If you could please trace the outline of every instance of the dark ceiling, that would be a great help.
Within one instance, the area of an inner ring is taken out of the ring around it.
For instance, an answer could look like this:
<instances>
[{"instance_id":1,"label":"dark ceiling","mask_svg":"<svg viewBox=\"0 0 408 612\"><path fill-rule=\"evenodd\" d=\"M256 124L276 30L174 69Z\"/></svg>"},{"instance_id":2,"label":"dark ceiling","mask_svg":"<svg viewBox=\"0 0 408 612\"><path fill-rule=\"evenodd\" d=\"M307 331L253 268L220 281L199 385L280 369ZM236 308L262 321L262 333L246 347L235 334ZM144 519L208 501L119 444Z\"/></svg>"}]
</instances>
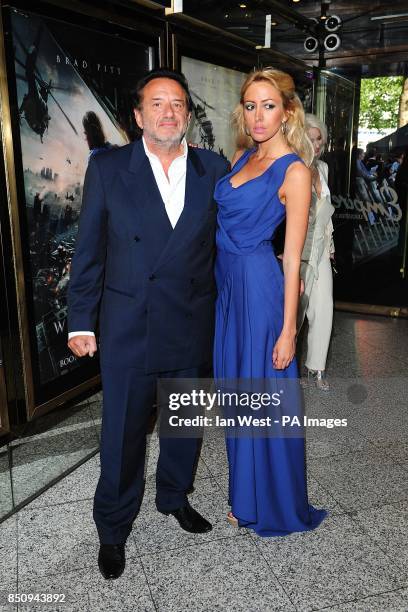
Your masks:
<instances>
[{"instance_id":1,"label":"dark ceiling","mask_svg":"<svg viewBox=\"0 0 408 612\"><path fill-rule=\"evenodd\" d=\"M372 0L232 0L184 0L183 5L184 13L202 21L209 23L254 42L258 45L264 45L266 15L271 15L272 26L271 31L271 48L317 65L320 53L306 53L304 47L304 41L309 31L320 27L321 41L325 38L324 20L319 19L323 12L328 16L335 14L342 20L343 25L337 33L341 39L341 44L337 51L324 53L326 65L331 68L336 67L345 72L353 66L354 71L361 66L361 73L373 75L383 73L408 74L408 0L390 0L386 1ZM170 0L158 0L162 6L171 6ZM321 25L316 27L315 18Z\"/></svg>"}]
</instances>

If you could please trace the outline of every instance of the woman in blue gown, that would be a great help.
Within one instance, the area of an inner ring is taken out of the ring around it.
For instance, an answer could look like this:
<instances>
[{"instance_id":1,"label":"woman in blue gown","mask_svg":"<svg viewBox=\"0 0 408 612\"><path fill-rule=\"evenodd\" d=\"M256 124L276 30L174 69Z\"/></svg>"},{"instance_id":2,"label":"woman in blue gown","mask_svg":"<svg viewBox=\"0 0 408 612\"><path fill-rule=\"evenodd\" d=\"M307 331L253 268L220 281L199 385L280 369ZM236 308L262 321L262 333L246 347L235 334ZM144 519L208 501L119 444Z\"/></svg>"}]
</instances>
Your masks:
<instances>
[{"instance_id":1,"label":"woman in blue gown","mask_svg":"<svg viewBox=\"0 0 408 612\"><path fill-rule=\"evenodd\" d=\"M234 121L238 134L238 146L245 149L229 173L218 182L214 195L219 207L218 218L216 276L218 291L214 356L214 373L217 381L236 379L269 381L273 388L291 380L297 385L291 407L291 416L303 417L295 358L296 318L299 293L300 258L306 234L311 193L311 174L308 168L313 158L313 148L304 131L304 112L290 76L278 70L264 69L250 74L242 86L240 103L234 113ZM327 512L315 509L308 503L305 467L304 436L258 435L249 427L244 435L228 435L226 440L229 465L229 494L231 509L227 519L233 524L252 528L259 536L280 536L293 532L315 529ZM273 235L286 215L286 225L283 273L272 247Z\"/></svg>"}]
</instances>

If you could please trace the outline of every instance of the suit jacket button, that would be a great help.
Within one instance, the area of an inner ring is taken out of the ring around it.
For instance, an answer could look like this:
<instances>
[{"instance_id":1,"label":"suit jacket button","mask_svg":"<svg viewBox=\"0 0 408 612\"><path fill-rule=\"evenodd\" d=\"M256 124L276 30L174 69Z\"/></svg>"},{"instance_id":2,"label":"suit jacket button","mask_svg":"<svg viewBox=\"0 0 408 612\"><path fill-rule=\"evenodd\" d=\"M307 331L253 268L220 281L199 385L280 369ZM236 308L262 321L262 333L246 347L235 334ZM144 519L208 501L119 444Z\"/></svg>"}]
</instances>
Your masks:
<instances>
[{"instance_id":1,"label":"suit jacket button","mask_svg":"<svg viewBox=\"0 0 408 612\"><path fill-rule=\"evenodd\" d=\"M149 280L152 281L156 279L156 276L153 274L152 273L149 277Z\"/></svg>"},{"instance_id":2,"label":"suit jacket button","mask_svg":"<svg viewBox=\"0 0 408 612\"><path fill-rule=\"evenodd\" d=\"M140 237L138 236L134 236L134 240L135 242L139 242L140 241Z\"/></svg>"}]
</instances>

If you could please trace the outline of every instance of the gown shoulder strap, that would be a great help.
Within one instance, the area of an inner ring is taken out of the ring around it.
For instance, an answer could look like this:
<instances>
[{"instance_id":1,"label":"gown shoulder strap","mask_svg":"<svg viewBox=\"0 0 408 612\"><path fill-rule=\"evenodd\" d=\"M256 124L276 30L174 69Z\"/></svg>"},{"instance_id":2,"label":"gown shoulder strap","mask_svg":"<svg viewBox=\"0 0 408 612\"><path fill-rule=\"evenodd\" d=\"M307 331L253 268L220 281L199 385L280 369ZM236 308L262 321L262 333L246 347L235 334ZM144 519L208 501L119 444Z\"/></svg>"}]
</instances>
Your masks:
<instances>
[{"instance_id":1,"label":"gown shoulder strap","mask_svg":"<svg viewBox=\"0 0 408 612\"><path fill-rule=\"evenodd\" d=\"M286 155L282 158L281 159L282 165L285 169L285 170L293 163L297 161L299 161L303 164L305 163L301 157L298 154L294 153L289 153L291 154Z\"/></svg>"},{"instance_id":2,"label":"gown shoulder strap","mask_svg":"<svg viewBox=\"0 0 408 612\"><path fill-rule=\"evenodd\" d=\"M231 171L235 171L243 165L249 156L249 155L253 153L255 149L253 146L252 148L246 149L243 153L235 163Z\"/></svg>"},{"instance_id":3,"label":"gown shoulder strap","mask_svg":"<svg viewBox=\"0 0 408 612\"><path fill-rule=\"evenodd\" d=\"M300 156L295 153L291 153L283 156L274 163L272 167L275 166L275 170L272 174L275 185L282 185L285 179L286 172L290 165L297 161L304 163Z\"/></svg>"}]
</instances>

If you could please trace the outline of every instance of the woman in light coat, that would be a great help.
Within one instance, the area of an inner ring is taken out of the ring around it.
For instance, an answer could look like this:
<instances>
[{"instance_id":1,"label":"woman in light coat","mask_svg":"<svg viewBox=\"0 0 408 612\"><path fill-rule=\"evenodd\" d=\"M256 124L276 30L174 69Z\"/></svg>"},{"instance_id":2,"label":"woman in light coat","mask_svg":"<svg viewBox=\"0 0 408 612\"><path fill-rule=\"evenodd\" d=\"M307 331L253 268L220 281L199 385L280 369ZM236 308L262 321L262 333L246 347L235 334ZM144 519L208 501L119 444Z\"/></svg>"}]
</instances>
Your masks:
<instances>
[{"instance_id":1,"label":"woman in light coat","mask_svg":"<svg viewBox=\"0 0 408 612\"><path fill-rule=\"evenodd\" d=\"M305 365L307 372L307 378L302 380L304 385L314 385L321 390L328 391L329 387L325 374L327 354L332 330L333 308L333 290L332 271L330 259L334 257L333 228L331 217L334 211L331 201L328 183L328 165L319 159L327 140L327 127L314 115L306 113L306 128L315 152L315 157L312 165L313 183L312 200L309 215L309 223L304 248L302 253L301 274L304 284L304 292L300 300L298 316L298 331L302 325L306 315L308 320L307 353Z\"/></svg>"}]
</instances>

